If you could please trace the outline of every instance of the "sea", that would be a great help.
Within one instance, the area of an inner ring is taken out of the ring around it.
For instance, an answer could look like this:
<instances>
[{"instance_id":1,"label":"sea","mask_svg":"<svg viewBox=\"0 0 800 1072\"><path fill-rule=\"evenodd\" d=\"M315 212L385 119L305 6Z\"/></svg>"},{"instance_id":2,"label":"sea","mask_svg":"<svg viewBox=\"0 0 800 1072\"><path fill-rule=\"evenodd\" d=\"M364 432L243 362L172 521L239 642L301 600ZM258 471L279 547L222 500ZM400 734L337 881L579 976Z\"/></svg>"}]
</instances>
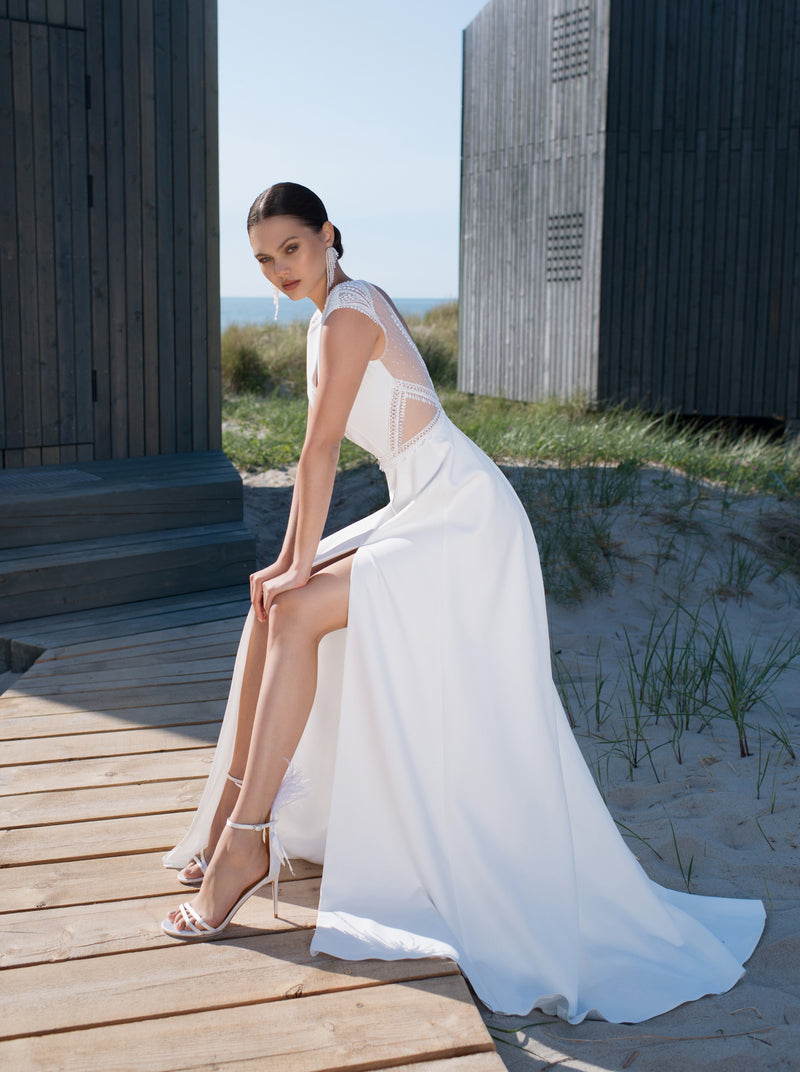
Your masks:
<instances>
[{"instance_id":1,"label":"sea","mask_svg":"<svg viewBox=\"0 0 800 1072\"><path fill-rule=\"evenodd\" d=\"M271 295L263 297L221 297L221 327L223 332L231 323L273 323L275 315L274 304ZM307 298L293 302L289 299L281 298L277 323L287 323L297 321L308 322L315 310L313 302ZM403 316L422 316L432 308L445 302L456 300L452 298L408 298L404 299L392 299Z\"/></svg>"}]
</instances>

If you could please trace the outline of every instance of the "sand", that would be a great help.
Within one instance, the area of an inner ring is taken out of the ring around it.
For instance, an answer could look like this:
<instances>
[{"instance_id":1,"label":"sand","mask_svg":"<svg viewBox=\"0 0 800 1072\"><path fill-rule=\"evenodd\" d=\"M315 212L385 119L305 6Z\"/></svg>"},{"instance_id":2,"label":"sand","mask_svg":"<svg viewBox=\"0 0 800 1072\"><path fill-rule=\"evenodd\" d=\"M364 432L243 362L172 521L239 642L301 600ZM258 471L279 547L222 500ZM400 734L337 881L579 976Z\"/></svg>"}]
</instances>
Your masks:
<instances>
[{"instance_id":1,"label":"sand","mask_svg":"<svg viewBox=\"0 0 800 1072\"><path fill-rule=\"evenodd\" d=\"M708 696L687 721L654 716L643 707L644 724L634 767L631 762L634 721L624 673L632 662L641 671L650 639L652 681L666 678L655 671L668 652L702 651L706 637L723 628L741 670L749 647L751 669L763 664L800 626L800 583L766 548L776 531L791 543L800 531L798 507L766 496L734 496L706 483L687 483L680 474L651 470L641 474L634 497L612 511L613 576L607 590L570 605L548 602L556 672L581 748L629 844L651 877L666 886L702 894L762 898L767 910L766 931L741 980L728 994L700 999L637 1026L590 1022L574 1027L535 1013L525 1018L483 1015L511 1072L551 1069L702 1072L800 1069L800 810L800 767L786 747L800 756L800 659L782 674L745 716L751 756L741 758L736 726L728 714L719 668L708 685ZM280 547L295 473L290 469L245 475L245 520L256 535L261 564L272 560ZM365 467L337 477L327 532L378 508L385 499L385 482L377 467ZM517 485L545 480L542 471L506 467L506 474ZM653 621L667 626L663 635L653 642ZM680 680L682 669L674 664L672 682ZM670 642L677 617L677 645ZM691 661L683 655L683 678ZM674 697L663 706L678 709Z\"/></svg>"}]
</instances>

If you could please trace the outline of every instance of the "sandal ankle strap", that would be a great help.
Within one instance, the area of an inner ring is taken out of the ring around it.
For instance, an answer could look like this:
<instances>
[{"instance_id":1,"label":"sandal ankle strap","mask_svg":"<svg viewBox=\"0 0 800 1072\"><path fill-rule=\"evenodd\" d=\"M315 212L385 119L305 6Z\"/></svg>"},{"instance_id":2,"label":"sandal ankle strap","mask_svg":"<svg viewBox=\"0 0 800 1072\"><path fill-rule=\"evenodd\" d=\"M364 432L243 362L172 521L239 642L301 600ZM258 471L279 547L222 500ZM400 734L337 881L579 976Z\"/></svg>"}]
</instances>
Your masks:
<instances>
[{"instance_id":1,"label":"sandal ankle strap","mask_svg":"<svg viewBox=\"0 0 800 1072\"><path fill-rule=\"evenodd\" d=\"M269 827L273 827L277 821L276 819L269 819L265 822L236 822L232 819L226 819L225 821L228 825L228 827L232 827L236 830L265 830Z\"/></svg>"},{"instance_id":2,"label":"sandal ankle strap","mask_svg":"<svg viewBox=\"0 0 800 1072\"><path fill-rule=\"evenodd\" d=\"M226 776L228 780L232 782L240 788L242 787L243 783L243 779L239 779L233 776L229 771Z\"/></svg>"},{"instance_id":3,"label":"sandal ankle strap","mask_svg":"<svg viewBox=\"0 0 800 1072\"><path fill-rule=\"evenodd\" d=\"M252 824L237 823L229 818L225 821L229 827L240 830L251 830L261 832L265 845L267 840L267 831L271 829L275 824L277 820L269 820L262 823Z\"/></svg>"}]
</instances>

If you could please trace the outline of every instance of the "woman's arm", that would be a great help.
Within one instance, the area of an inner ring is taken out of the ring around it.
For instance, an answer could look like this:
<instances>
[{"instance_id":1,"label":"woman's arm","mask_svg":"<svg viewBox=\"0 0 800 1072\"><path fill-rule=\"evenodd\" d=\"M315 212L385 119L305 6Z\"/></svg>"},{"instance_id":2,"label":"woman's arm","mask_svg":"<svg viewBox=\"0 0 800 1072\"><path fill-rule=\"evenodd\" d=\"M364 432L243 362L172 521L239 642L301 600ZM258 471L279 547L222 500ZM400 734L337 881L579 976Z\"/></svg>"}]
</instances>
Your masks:
<instances>
[{"instance_id":1,"label":"woman's arm","mask_svg":"<svg viewBox=\"0 0 800 1072\"><path fill-rule=\"evenodd\" d=\"M327 515L342 440L347 422L369 360L376 355L384 334L367 316L354 310L343 308L331 313L322 328L317 392L309 416L304 444L299 462L289 521L282 551L277 561L284 568L276 575L272 567L251 576L251 596L257 617L265 622L272 601L280 592L305 585L309 579Z\"/></svg>"},{"instance_id":2,"label":"woman's arm","mask_svg":"<svg viewBox=\"0 0 800 1072\"><path fill-rule=\"evenodd\" d=\"M298 507L297 483L296 481L293 490L289 515L282 547L276 559L268 566L250 575L250 591L251 601L254 605L260 593L260 586L267 580L285 573L292 561L295 536L296 532ZM307 416L307 425L311 412L311 408L309 405Z\"/></svg>"}]
</instances>

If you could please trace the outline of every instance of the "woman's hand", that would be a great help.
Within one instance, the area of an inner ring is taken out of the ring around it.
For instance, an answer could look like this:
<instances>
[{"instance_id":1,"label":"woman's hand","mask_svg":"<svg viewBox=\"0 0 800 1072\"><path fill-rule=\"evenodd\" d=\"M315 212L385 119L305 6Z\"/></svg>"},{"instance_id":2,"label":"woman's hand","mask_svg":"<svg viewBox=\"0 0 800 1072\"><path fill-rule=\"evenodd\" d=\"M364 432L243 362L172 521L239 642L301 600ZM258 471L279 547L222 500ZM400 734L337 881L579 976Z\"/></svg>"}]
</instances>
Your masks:
<instances>
[{"instance_id":1,"label":"woman's hand","mask_svg":"<svg viewBox=\"0 0 800 1072\"><path fill-rule=\"evenodd\" d=\"M251 600L257 619L261 622L266 622L271 604L275 597L283 592L305 586L310 576L310 572L301 570L294 566L285 567L276 562L270 566L251 575L250 580Z\"/></svg>"}]
</instances>

